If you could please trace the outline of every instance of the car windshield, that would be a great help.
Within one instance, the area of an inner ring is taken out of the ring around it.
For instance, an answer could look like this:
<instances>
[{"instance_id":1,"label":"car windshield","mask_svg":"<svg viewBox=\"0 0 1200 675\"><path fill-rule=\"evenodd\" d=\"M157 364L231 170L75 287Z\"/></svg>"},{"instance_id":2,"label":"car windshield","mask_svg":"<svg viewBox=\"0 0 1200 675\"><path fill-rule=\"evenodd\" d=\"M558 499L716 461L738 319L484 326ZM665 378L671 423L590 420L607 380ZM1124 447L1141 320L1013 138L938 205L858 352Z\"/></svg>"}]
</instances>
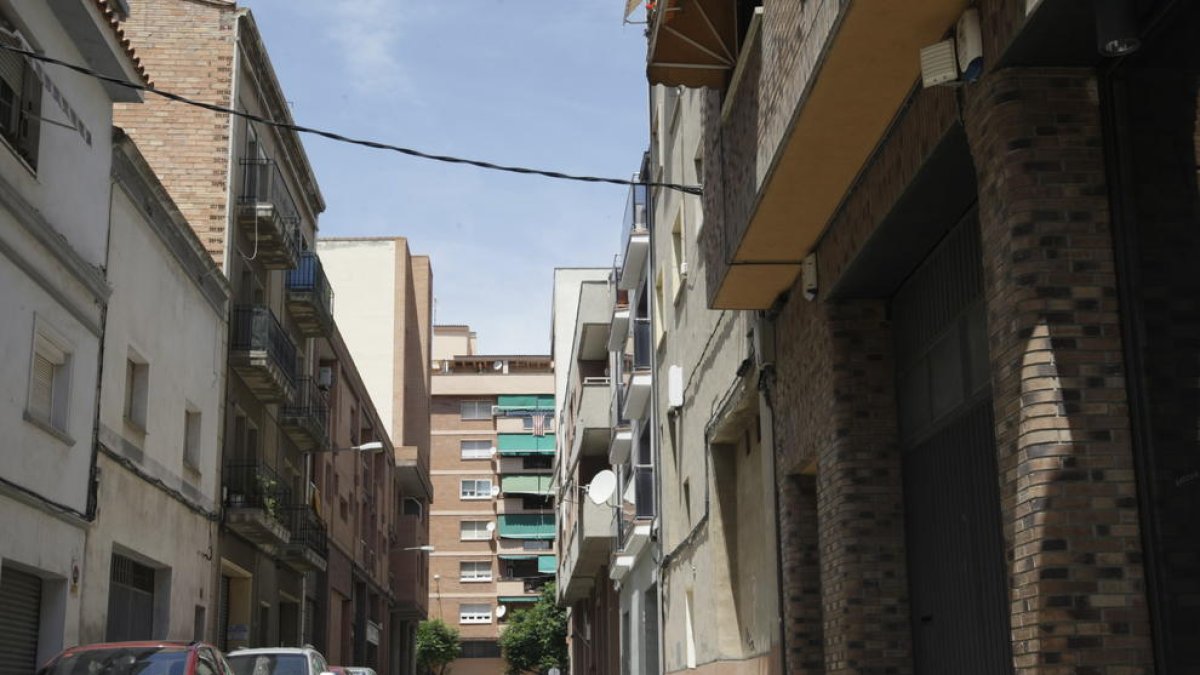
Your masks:
<instances>
[{"instance_id":1,"label":"car windshield","mask_svg":"<svg viewBox=\"0 0 1200 675\"><path fill-rule=\"evenodd\" d=\"M86 650L73 653L57 659L39 671L39 675L184 675L188 654L186 649L159 647L143 647L141 648L121 648Z\"/></svg>"},{"instance_id":2,"label":"car windshield","mask_svg":"<svg viewBox=\"0 0 1200 675\"><path fill-rule=\"evenodd\" d=\"M307 657L302 654L241 654L233 653L226 657L235 675L309 675L307 665Z\"/></svg>"}]
</instances>

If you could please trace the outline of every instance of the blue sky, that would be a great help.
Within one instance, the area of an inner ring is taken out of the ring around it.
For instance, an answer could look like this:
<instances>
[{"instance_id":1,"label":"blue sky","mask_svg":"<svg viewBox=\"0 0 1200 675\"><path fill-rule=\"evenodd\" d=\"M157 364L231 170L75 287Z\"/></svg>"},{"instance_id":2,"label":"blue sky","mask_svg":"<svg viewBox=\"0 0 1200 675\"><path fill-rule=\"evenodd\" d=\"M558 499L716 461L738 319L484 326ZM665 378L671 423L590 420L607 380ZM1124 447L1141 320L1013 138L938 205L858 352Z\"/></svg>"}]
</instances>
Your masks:
<instances>
[{"instance_id":1,"label":"blue sky","mask_svg":"<svg viewBox=\"0 0 1200 675\"><path fill-rule=\"evenodd\" d=\"M439 153L568 172L626 178L636 170L648 137L643 25L622 25L623 0L446 0L437 3L405 0L242 0L252 9L298 123ZM480 351L492 353L548 353L553 267L609 265L616 251L627 188L556 181L431 162L305 136L304 142L329 207L319 222L322 236L406 236L413 251L432 256L437 323L468 323L478 332Z\"/></svg>"}]
</instances>

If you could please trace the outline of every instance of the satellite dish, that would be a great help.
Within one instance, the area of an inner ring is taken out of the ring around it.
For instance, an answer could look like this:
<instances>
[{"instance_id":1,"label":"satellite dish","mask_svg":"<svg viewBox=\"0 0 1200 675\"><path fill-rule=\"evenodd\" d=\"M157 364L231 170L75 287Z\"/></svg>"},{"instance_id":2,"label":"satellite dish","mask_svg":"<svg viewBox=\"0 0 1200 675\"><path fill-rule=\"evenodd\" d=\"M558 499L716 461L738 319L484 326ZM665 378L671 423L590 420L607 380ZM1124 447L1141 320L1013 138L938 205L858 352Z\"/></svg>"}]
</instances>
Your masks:
<instances>
[{"instance_id":1,"label":"satellite dish","mask_svg":"<svg viewBox=\"0 0 1200 675\"><path fill-rule=\"evenodd\" d=\"M496 485L492 485L490 489L490 495L495 498L500 492L500 487Z\"/></svg>"},{"instance_id":2,"label":"satellite dish","mask_svg":"<svg viewBox=\"0 0 1200 675\"><path fill-rule=\"evenodd\" d=\"M499 605L496 609L496 614L497 618L501 618L501 617L505 616L507 609L505 605Z\"/></svg>"},{"instance_id":3,"label":"satellite dish","mask_svg":"<svg viewBox=\"0 0 1200 675\"><path fill-rule=\"evenodd\" d=\"M593 503L598 505L607 503L616 490L617 484L617 479L615 474L610 470L604 470L597 473L592 479L587 488L588 497Z\"/></svg>"},{"instance_id":4,"label":"satellite dish","mask_svg":"<svg viewBox=\"0 0 1200 675\"><path fill-rule=\"evenodd\" d=\"M493 457L497 454L497 449L494 445L489 448L489 455Z\"/></svg>"},{"instance_id":5,"label":"satellite dish","mask_svg":"<svg viewBox=\"0 0 1200 675\"><path fill-rule=\"evenodd\" d=\"M500 360L496 360L492 365L493 369L498 371L503 369L504 362Z\"/></svg>"},{"instance_id":6,"label":"satellite dish","mask_svg":"<svg viewBox=\"0 0 1200 675\"><path fill-rule=\"evenodd\" d=\"M495 528L496 527L494 522L490 521L486 524L485 528L488 533L494 532Z\"/></svg>"}]
</instances>

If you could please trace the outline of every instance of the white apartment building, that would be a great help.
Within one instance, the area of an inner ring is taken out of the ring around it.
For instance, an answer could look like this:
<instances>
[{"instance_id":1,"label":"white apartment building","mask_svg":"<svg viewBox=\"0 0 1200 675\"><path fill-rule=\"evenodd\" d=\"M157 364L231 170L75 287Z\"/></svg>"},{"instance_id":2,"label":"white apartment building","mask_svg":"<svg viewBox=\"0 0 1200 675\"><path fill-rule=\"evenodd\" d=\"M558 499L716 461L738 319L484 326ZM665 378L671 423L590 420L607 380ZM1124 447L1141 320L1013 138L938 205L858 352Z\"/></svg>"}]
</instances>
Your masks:
<instances>
[{"instance_id":1,"label":"white apartment building","mask_svg":"<svg viewBox=\"0 0 1200 675\"><path fill-rule=\"evenodd\" d=\"M5 393L0 416L0 576L0 604L7 620L0 636L0 661L16 672L33 672L38 664L79 639L80 587L92 572L85 564L86 530L95 513L93 484L96 462L94 437L102 329L110 290L103 274L109 243L108 214L111 196L112 106L115 101L139 102L140 93L0 50L0 317L0 385ZM0 3L0 44L36 50L70 62L84 64L129 81L144 81L145 75L132 51L123 46L116 21L125 4L117 0L49 0Z\"/></svg>"},{"instance_id":2,"label":"white apartment building","mask_svg":"<svg viewBox=\"0 0 1200 675\"><path fill-rule=\"evenodd\" d=\"M227 333L226 316L229 292L226 280L131 140L119 132L113 150L113 193L107 275L112 290L105 323L98 431L97 514L87 538L80 641L89 642L146 639L202 640L215 595L213 552L219 515L219 466Z\"/></svg>"}]
</instances>

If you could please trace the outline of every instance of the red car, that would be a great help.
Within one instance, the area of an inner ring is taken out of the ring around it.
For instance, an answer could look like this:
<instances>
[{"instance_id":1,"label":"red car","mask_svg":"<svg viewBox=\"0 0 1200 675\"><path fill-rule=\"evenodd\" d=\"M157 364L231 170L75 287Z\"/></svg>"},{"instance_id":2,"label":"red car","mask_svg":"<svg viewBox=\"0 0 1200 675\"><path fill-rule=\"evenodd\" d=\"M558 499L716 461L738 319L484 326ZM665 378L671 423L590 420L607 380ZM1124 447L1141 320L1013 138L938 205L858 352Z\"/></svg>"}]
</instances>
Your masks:
<instances>
[{"instance_id":1,"label":"red car","mask_svg":"<svg viewBox=\"0 0 1200 675\"><path fill-rule=\"evenodd\" d=\"M133 642L103 643L71 647L52 659L38 671L38 675L232 675L232 671L218 649L210 644L198 642L147 641Z\"/></svg>"}]
</instances>

